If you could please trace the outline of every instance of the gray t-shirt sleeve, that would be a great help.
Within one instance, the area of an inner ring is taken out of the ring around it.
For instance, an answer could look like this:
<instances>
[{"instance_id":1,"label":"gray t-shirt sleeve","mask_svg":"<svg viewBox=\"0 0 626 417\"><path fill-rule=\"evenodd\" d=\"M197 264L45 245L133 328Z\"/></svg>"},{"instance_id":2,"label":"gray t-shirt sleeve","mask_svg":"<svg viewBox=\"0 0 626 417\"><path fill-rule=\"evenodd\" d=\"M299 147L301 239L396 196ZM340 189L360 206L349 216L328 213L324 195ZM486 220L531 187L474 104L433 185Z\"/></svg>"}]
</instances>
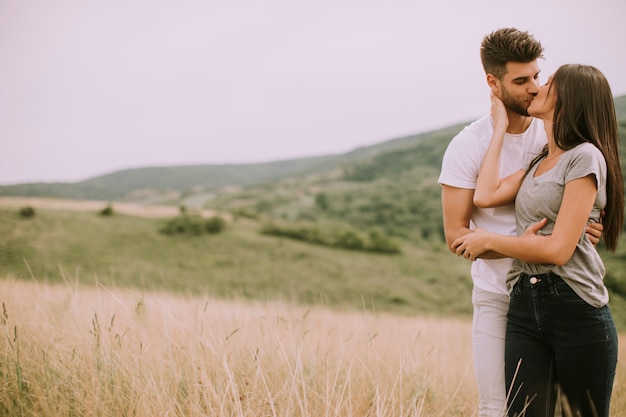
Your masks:
<instances>
[{"instance_id":1,"label":"gray t-shirt sleeve","mask_svg":"<svg viewBox=\"0 0 626 417\"><path fill-rule=\"evenodd\" d=\"M605 165L603 155L595 146L591 145L592 146L584 146L584 151L578 152L574 152L572 156L569 160L565 172L564 182L567 183L576 179L582 178L592 174L595 176L597 189L600 189L603 184L602 173L603 175Z\"/></svg>"}]
</instances>

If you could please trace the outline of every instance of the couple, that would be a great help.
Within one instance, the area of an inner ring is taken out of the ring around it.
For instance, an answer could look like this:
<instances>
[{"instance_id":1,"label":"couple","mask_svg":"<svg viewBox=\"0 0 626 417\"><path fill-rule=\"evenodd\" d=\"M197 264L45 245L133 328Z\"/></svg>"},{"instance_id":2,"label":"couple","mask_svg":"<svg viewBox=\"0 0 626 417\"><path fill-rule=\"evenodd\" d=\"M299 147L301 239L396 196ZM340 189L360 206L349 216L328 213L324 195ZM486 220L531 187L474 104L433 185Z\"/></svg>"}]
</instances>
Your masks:
<instances>
[{"instance_id":1,"label":"couple","mask_svg":"<svg viewBox=\"0 0 626 417\"><path fill-rule=\"evenodd\" d=\"M624 193L618 153L619 143L613 97L607 80L595 67L580 65L563 65L540 87L537 59L542 58L543 46L529 34L513 28L504 28L487 35L481 44L481 57L491 92L492 112L468 126L453 139L444 156L440 178L446 241L453 252L472 261L473 295L473 347L479 394L479 416L521 416L553 416L559 391L564 414L578 416L608 416L610 399L617 360L617 335L608 304L608 292L603 284L604 266L594 246L603 232L607 250L614 251L623 225Z\"/></svg>"}]
</instances>

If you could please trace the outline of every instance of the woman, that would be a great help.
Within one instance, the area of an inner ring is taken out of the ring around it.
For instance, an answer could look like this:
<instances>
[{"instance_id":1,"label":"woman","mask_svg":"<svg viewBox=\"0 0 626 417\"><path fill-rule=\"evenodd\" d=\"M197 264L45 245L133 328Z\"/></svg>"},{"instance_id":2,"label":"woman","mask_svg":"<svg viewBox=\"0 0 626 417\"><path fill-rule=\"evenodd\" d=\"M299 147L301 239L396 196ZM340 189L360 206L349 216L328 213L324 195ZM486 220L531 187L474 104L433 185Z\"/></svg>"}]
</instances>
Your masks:
<instances>
[{"instance_id":1,"label":"woman","mask_svg":"<svg viewBox=\"0 0 626 417\"><path fill-rule=\"evenodd\" d=\"M608 416L610 400L617 359L617 335L608 304L608 292L603 283L604 265L593 245L584 236L585 225L603 216L605 245L609 251L615 251L623 223L624 199L623 182L619 161L619 142L613 97L607 79L595 67L580 65L563 65L540 89L527 110L529 114L543 120L548 140L546 148L531 164L527 171L519 171L502 180L498 176L498 160L507 125L503 103L492 94L493 138L482 165L473 200L478 207L494 207L515 201L518 237L496 235L479 229L453 242L457 255L474 260L486 251L494 251L516 259L506 280L511 293L507 325L505 362L510 416L553 416L559 387L563 400L563 407L577 416ZM544 229L525 230L532 224L543 219Z\"/></svg>"}]
</instances>

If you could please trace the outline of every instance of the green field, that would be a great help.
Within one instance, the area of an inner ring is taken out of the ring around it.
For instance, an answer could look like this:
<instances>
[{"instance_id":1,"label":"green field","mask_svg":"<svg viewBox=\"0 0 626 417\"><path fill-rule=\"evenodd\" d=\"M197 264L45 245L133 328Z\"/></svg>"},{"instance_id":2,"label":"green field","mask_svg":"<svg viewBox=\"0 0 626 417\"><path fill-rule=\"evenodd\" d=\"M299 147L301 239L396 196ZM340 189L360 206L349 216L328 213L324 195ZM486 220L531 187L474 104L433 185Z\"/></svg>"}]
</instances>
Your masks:
<instances>
[{"instance_id":1,"label":"green field","mask_svg":"<svg viewBox=\"0 0 626 417\"><path fill-rule=\"evenodd\" d=\"M213 235L188 236L182 235L169 236L158 232L167 219L151 219L121 215L101 216L96 212L37 209L34 218L22 218L15 209L0 209L0 276L49 282L78 282L89 285L139 289L147 291L162 290L180 294L205 295L226 299L281 300L307 305L321 305L340 310L361 310L411 314L429 314L447 316L469 316L471 312L469 263L449 253L443 244L434 242L418 244L402 242L402 254L379 254L330 248L260 233L261 224L244 218L230 223L222 233ZM603 254L607 265L607 281L610 285L612 309L620 329L626 328L626 303L623 298L626 288L623 267L625 249L623 244L618 254Z\"/></svg>"},{"instance_id":2,"label":"green field","mask_svg":"<svg viewBox=\"0 0 626 417\"><path fill-rule=\"evenodd\" d=\"M62 211L37 209L37 215L28 219L20 217L16 210L0 209L0 275L51 282L67 281L114 287L128 287L149 290L164 290L187 294L205 294L222 298L243 299L282 300L306 304L322 304L335 309L360 309L406 313L427 313L451 315L467 315L471 313L469 263L450 254L443 245L433 244L423 247L403 243L401 255L388 255L336 249L260 234L260 224L247 220L232 222L221 234L194 236L169 236L158 232L165 221L120 215L101 216L93 212Z\"/></svg>"}]
</instances>

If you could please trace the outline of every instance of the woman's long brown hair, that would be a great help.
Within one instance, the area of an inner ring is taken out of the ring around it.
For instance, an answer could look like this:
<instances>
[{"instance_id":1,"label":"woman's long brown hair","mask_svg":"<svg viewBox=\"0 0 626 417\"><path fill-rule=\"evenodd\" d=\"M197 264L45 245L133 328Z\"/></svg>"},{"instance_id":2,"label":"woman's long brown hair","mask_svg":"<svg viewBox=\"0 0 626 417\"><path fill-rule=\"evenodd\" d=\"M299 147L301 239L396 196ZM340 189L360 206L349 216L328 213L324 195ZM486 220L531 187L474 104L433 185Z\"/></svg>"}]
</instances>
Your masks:
<instances>
[{"instance_id":1,"label":"woman's long brown hair","mask_svg":"<svg viewBox=\"0 0 626 417\"><path fill-rule=\"evenodd\" d=\"M590 142L602 152L607 164L607 181L606 185L607 199L603 221L603 235L606 247L611 252L615 251L622 230L624 218L624 187L619 158L619 137L613 96L608 82L603 74L593 66L574 64L560 66L554 74L550 88L555 87L557 95L554 116L554 139L557 146L565 150L571 149L583 142Z\"/></svg>"}]
</instances>

